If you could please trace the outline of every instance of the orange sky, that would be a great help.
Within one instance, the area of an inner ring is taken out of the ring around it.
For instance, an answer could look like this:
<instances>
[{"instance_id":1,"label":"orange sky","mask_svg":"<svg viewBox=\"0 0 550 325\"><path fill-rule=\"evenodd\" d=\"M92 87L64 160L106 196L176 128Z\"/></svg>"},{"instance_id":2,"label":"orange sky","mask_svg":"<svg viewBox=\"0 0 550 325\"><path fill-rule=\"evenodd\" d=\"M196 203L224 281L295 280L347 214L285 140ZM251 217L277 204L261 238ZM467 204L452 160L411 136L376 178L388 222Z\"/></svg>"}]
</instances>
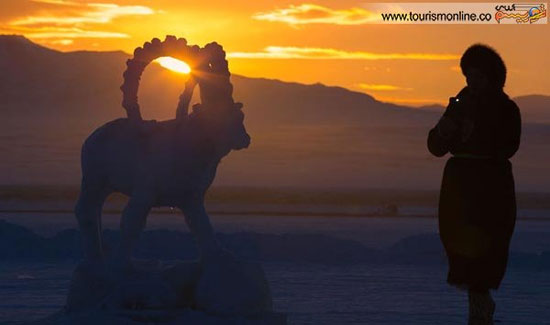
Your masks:
<instances>
[{"instance_id":1,"label":"orange sky","mask_svg":"<svg viewBox=\"0 0 550 325\"><path fill-rule=\"evenodd\" d=\"M459 56L471 43L482 42L491 45L500 52L508 66L509 73L506 91L513 96L529 94L550 94L550 75L547 68L550 49L550 25L385 25L368 23L371 3L356 1L314 1L218 0L198 1L174 0L1 0L0 5L0 33L24 35L35 42L63 51L80 50L123 50L130 53L145 41L168 34L187 38L190 43L201 45L216 39L228 51L231 73L254 77L262 77L309 83L319 82L329 85L337 85L371 94L378 99L415 105L446 102L448 97L454 95L465 83L458 67Z\"/></svg>"}]
</instances>

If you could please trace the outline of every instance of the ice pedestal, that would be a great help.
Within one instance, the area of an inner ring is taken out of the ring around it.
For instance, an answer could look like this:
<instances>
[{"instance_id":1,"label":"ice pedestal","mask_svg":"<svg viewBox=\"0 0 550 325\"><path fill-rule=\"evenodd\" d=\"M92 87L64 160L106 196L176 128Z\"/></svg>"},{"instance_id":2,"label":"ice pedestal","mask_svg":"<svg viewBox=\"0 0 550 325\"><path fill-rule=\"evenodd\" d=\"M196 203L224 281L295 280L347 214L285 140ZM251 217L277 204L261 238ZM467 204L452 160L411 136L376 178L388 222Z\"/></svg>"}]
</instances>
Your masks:
<instances>
[{"instance_id":1,"label":"ice pedestal","mask_svg":"<svg viewBox=\"0 0 550 325\"><path fill-rule=\"evenodd\" d=\"M206 264L201 271L194 294L195 302L198 308L207 312L218 314L254 315L259 313L272 311L272 299L269 287L263 270L260 264L256 263L238 261L232 258L221 258Z\"/></svg>"},{"instance_id":2,"label":"ice pedestal","mask_svg":"<svg viewBox=\"0 0 550 325\"><path fill-rule=\"evenodd\" d=\"M187 324L286 324L286 315L273 312L271 295L265 275L260 264L224 257L202 263L196 261L178 262L168 267L156 262L143 262L136 263L133 270L121 276L114 275L109 268L94 264L84 263L78 265L73 274L65 310L41 322L41 324L138 324L142 323Z\"/></svg>"}]
</instances>

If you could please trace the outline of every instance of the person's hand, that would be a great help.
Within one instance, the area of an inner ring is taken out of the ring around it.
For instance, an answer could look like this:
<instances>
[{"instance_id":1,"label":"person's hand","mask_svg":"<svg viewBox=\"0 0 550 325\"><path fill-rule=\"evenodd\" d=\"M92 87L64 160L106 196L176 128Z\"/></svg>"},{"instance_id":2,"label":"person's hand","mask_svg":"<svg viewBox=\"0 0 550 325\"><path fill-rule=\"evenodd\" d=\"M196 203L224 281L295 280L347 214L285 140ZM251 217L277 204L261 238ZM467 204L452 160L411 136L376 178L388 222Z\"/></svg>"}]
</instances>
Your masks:
<instances>
[{"instance_id":1,"label":"person's hand","mask_svg":"<svg viewBox=\"0 0 550 325\"><path fill-rule=\"evenodd\" d=\"M440 135L444 138L449 138L455 133L458 128L457 124L450 118L445 116L443 116L440 120L437 125L437 129Z\"/></svg>"}]
</instances>

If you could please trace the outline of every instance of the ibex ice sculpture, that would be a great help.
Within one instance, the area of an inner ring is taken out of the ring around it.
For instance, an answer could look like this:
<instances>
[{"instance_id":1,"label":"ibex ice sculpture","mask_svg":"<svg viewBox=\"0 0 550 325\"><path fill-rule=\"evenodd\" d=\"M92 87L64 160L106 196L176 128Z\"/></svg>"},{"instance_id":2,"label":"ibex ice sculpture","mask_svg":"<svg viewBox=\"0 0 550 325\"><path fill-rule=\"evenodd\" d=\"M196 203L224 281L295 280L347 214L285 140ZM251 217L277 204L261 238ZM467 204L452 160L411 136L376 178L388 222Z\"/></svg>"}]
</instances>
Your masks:
<instances>
[{"instance_id":1,"label":"ibex ice sculpture","mask_svg":"<svg viewBox=\"0 0 550 325\"><path fill-rule=\"evenodd\" d=\"M248 148L250 140L243 123L242 104L233 102L228 66L222 47L215 43L211 43L202 48L187 45L186 40L168 36L164 42L154 39L135 51L133 59L128 60L122 90L124 95L123 106L127 111L128 117L112 121L99 128L88 137L83 146L81 155L82 173L81 191L75 210L84 243L85 258L89 261L102 261L101 226L101 212L103 204L108 195L114 192L120 192L129 196L129 201L122 214L121 227L121 243L115 259L120 262L129 263L133 248L146 223L147 216L152 207L167 206L180 208L191 231L198 240L199 250L202 258L217 252L218 248L210 222L204 206L204 195L214 179L218 162L232 150ZM175 119L159 122L142 120L137 101L137 91L141 74L150 61L162 56L170 56L184 60L192 67L192 74L180 99ZM191 114L186 113L196 83L200 86L201 103L195 106Z\"/></svg>"}]
</instances>

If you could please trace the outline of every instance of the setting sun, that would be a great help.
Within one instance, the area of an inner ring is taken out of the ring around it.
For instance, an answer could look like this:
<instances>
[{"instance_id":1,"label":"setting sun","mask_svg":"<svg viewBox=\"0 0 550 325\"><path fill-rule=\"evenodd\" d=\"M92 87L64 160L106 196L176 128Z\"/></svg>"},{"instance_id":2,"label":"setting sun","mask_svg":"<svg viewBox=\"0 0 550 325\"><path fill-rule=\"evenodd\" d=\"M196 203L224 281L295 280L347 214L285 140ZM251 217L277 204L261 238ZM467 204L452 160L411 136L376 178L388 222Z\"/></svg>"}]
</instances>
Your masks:
<instances>
[{"instance_id":1,"label":"setting sun","mask_svg":"<svg viewBox=\"0 0 550 325\"><path fill-rule=\"evenodd\" d=\"M180 73L182 73L186 74L190 73L191 69L189 65L182 61L171 57L161 57L157 59L154 61L158 63L164 68Z\"/></svg>"}]
</instances>

